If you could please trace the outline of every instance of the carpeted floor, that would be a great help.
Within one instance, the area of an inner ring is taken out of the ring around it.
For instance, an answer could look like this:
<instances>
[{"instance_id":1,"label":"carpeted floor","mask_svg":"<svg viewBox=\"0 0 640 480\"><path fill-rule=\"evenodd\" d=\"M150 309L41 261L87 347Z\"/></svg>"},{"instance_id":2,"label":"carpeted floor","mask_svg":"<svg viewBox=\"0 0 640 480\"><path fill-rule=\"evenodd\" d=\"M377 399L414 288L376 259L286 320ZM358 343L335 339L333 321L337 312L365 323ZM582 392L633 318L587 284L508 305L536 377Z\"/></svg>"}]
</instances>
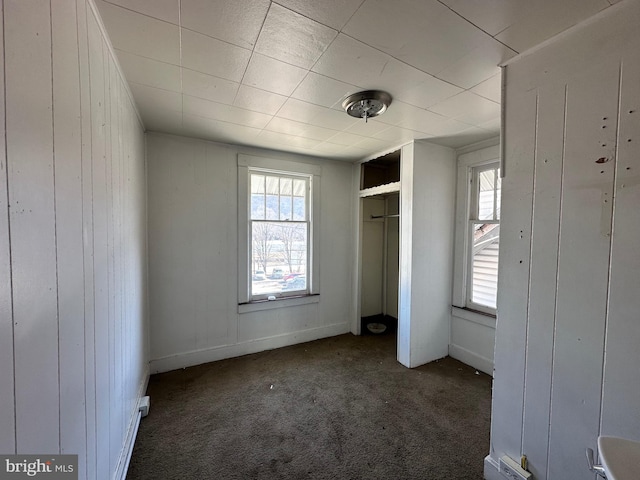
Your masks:
<instances>
[{"instance_id":1,"label":"carpeted floor","mask_svg":"<svg viewBox=\"0 0 640 480\"><path fill-rule=\"evenodd\" d=\"M243 479L423 479L482 479L483 459L489 452L491 378L449 357L415 369L407 369L396 362L395 335L357 336L348 334L336 337L152 376L148 391L151 398L150 415L142 420L127 478L134 479Z\"/></svg>"}]
</instances>

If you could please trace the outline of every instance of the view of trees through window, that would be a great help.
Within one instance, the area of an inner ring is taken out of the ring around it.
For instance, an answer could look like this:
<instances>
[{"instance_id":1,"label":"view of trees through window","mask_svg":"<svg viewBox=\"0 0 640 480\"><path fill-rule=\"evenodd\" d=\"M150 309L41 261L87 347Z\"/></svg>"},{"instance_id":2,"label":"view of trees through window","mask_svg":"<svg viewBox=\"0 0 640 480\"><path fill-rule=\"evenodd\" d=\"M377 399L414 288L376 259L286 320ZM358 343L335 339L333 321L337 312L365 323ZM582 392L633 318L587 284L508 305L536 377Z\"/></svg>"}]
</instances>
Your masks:
<instances>
[{"instance_id":1,"label":"view of trees through window","mask_svg":"<svg viewBox=\"0 0 640 480\"><path fill-rule=\"evenodd\" d=\"M309 178L266 173L251 173L250 179L251 187L250 207L251 211L251 293L253 298L271 295L285 295L307 291L308 242L309 230L308 198L309 186Z\"/></svg>"}]
</instances>

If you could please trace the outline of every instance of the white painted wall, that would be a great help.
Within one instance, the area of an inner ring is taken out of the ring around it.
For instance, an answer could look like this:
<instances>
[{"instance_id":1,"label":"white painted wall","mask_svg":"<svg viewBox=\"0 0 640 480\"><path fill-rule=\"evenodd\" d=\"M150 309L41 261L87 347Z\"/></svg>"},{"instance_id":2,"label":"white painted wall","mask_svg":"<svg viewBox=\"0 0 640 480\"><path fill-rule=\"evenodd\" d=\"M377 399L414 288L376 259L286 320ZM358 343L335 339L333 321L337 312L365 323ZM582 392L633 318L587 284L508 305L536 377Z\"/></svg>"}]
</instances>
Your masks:
<instances>
[{"instance_id":1,"label":"white painted wall","mask_svg":"<svg viewBox=\"0 0 640 480\"><path fill-rule=\"evenodd\" d=\"M137 403L146 383L146 213L144 141L142 128L91 5L84 0L29 1L7 0L3 1L3 43L0 49L2 74L0 168L0 452L11 454L79 454L79 478L116 479L122 472L137 417Z\"/></svg>"},{"instance_id":2,"label":"white painted wall","mask_svg":"<svg viewBox=\"0 0 640 480\"><path fill-rule=\"evenodd\" d=\"M398 313L399 275L399 217L387 217L385 222L386 236L386 251L385 284L384 288L386 289L384 313L398 319ZM399 194L385 196L385 201L386 207L385 211L387 215L399 214Z\"/></svg>"},{"instance_id":3,"label":"white painted wall","mask_svg":"<svg viewBox=\"0 0 640 480\"><path fill-rule=\"evenodd\" d=\"M640 56L640 2L623 2L541 49L517 59L507 67L505 178L503 184L503 207L491 451L484 465L487 478L501 478L494 466L504 453L516 458L525 453L536 480L595 478L586 468L585 448L595 448L599 434L616 435L640 441L640 324L637 317L640 310L640 215Z\"/></svg>"},{"instance_id":4,"label":"white painted wall","mask_svg":"<svg viewBox=\"0 0 640 480\"><path fill-rule=\"evenodd\" d=\"M175 136L147 134L148 158L151 367L153 372L169 370L348 332L352 298L352 248L353 228L352 165L344 162L321 160L289 154L224 145ZM237 158L239 153L285 160L296 163L309 163L321 166L320 217L316 224L320 229L320 294L318 303L287 306L288 300L278 301L279 308L238 313L238 197Z\"/></svg>"},{"instance_id":5,"label":"white painted wall","mask_svg":"<svg viewBox=\"0 0 640 480\"><path fill-rule=\"evenodd\" d=\"M469 187L471 168L500 160L498 139L494 139L480 146L461 149L457 158L456 200L454 258L453 285L451 323L449 355L489 375L493 375L493 362L495 342L495 318L469 310L464 309L466 302L466 290L468 243L469 198L467 194Z\"/></svg>"},{"instance_id":6,"label":"white painted wall","mask_svg":"<svg viewBox=\"0 0 640 480\"><path fill-rule=\"evenodd\" d=\"M400 282L398 345L398 361L409 367L415 367L448 355L453 261L456 158L454 150L422 141L416 141L402 148L400 207Z\"/></svg>"}]
</instances>

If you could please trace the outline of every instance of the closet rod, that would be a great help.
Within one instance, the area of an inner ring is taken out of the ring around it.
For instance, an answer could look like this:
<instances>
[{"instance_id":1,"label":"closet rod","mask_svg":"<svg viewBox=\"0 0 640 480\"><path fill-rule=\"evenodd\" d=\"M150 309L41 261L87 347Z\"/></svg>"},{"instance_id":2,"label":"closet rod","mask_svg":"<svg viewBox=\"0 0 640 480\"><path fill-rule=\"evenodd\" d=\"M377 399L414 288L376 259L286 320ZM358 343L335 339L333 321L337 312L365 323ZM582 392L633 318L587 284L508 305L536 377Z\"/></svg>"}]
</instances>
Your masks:
<instances>
[{"instance_id":1,"label":"closet rod","mask_svg":"<svg viewBox=\"0 0 640 480\"><path fill-rule=\"evenodd\" d=\"M398 214L390 214L386 215L371 215L370 217L371 219L386 218L398 218L401 216Z\"/></svg>"}]
</instances>

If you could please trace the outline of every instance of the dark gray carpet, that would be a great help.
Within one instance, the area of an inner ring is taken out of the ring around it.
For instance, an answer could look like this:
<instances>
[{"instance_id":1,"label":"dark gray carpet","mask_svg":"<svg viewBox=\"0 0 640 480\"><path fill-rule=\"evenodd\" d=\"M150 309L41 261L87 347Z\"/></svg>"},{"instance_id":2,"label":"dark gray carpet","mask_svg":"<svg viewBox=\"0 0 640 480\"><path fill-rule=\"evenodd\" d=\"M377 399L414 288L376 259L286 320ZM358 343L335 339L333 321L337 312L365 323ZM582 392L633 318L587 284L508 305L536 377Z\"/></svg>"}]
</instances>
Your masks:
<instances>
[{"instance_id":1,"label":"dark gray carpet","mask_svg":"<svg viewBox=\"0 0 640 480\"><path fill-rule=\"evenodd\" d=\"M367 479L482 479L483 459L489 451L491 378L449 357L415 369L407 369L396 362L395 335L355 336L349 334L153 376L147 390L151 398L150 415L142 420L127 479Z\"/></svg>"}]
</instances>

